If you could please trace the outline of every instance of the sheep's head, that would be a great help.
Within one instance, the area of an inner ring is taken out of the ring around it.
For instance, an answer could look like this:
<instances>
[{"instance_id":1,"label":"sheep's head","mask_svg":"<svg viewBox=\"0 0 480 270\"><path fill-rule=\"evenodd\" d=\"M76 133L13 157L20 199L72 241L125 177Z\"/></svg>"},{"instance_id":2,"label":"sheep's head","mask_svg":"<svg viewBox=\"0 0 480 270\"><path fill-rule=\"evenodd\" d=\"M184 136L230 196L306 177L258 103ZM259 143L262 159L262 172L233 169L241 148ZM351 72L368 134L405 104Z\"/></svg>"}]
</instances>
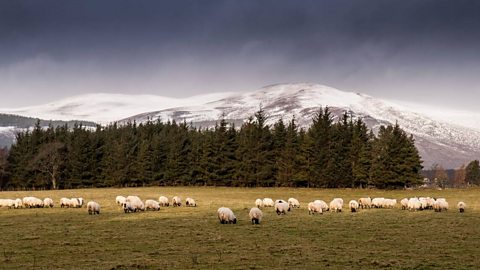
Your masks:
<instances>
[{"instance_id":1,"label":"sheep's head","mask_svg":"<svg viewBox=\"0 0 480 270\"><path fill-rule=\"evenodd\" d=\"M232 224L236 224L237 223L237 219L235 217L232 222L234 223Z\"/></svg>"}]
</instances>

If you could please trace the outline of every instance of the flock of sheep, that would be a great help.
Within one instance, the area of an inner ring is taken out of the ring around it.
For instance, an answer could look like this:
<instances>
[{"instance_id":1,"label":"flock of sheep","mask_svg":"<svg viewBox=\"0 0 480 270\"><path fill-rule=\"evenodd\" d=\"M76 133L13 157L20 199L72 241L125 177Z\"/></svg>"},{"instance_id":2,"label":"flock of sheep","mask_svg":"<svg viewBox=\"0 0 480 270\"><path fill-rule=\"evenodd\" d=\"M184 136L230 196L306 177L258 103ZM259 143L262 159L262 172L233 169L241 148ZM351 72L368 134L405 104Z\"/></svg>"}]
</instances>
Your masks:
<instances>
[{"instance_id":1,"label":"flock of sheep","mask_svg":"<svg viewBox=\"0 0 480 270\"><path fill-rule=\"evenodd\" d=\"M255 200L255 207L250 208L249 217L253 225L261 222L263 215L261 208L268 207L274 207L275 211L278 215L285 214L293 208L300 208L300 204L297 199L291 198L286 201L281 199L274 201L270 198L265 198ZM402 210L418 211L431 209L437 212L446 211L449 209L449 205L445 198L415 197L412 198L403 198L400 203ZM375 208L396 208L397 204L397 199L375 198L365 197L367 198L361 198L357 201L352 199L347 206L351 212L356 212L360 209ZM308 203L307 207L309 215L317 214L321 214L327 211L334 212L342 212L344 202L342 198L335 198L328 204L322 200L317 200ZM225 224L236 224L237 218L231 209L224 207L220 207L217 212L220 223ZM460 202L456 205L458 209L462 214L465 210L466 206L464 202Z\"/></svg>"},{"instance_id":2,"label":"flock of sheep","mask_svg":"<svg viewBox=\"0 0 480 270\"><path fill-rule=\"evenodd\" d=\"M261 208L274 207L275 211L278 215L285 214L293 208L300 208L300 203L296 198L291 198L287 201L280 199L274 201L270 198L264 198L255 200L255 207L251 208L249 212L249 218L253 224L260 224L263 217L263 213ZM125 213L144 211L159 211L161 207L166 207L170 206L170 200L164 196L160 196L158 201L149 199L144 202L137 196L116 196L116 204L122 207ZM433 210L437 212L448 211L449 205L445 198L417 197L412 198L405 198L400 201L401 209L413 211L428 210ZM363 197L358 200L351 200L348 204L348 209L352 212L356 212L360 209L375 208L397 208L397 199ZM34 197L25 197L22 199L0 199L0 207L17 208L50 208L54 206L54 201L50 198L41 199ZM322 200L316 200L308 203L307 207L309 215L317 214L321 214L327 211L334 212L342 212L344 202L342 198L335 198L328 204ZM226 207L221 207L217 211L219 221L223 224L237 224L237 219L232 210ZM83 198L60 198L60 208L82 208L84 204ZM92 215L100 214L100 204L94 201L89 201L86 206L88 213ZM182 205L182 198L178 196L174 196L171 201L174 207L178 207ZM186 207L197 207L196 201L191 198L186 198L185 203ZM462 201L457 204L458 209L462 214L465 210L466 204Z\"/></svg>"}]
</instances>

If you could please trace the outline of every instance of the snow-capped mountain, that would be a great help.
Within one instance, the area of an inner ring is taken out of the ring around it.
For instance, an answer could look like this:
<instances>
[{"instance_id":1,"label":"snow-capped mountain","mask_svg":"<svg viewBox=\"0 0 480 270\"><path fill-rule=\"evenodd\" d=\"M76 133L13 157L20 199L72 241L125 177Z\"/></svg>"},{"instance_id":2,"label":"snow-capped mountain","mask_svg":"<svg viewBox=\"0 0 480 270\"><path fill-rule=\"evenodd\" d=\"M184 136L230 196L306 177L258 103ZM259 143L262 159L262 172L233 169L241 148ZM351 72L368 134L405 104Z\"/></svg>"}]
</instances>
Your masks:
<instances>
[{"instance_id":1,"label":"snow-capped mountain","mask_svg":"<svg viewBox=\"0 0 480 270\"><path fill-rule=\"evenodd\" d=\"M456 118L450 119L437 116L434 110L428 111L424 109L424 113L417 113L413 105L401 105L362 94L342 91L322 85L301 83L303 84L284 84L268 86L256 91L236 94L214 101L198 105L172 108L136 115L122 121L137 121L137 123L159 118L164 120L171 119L193 123L198 126L209 127L214 125L216 121L222 117L232 122L240 123L255 113L261 106L269 117L267 123L271 124L281 118L288 120L295 115L300 126L306 127L310 125L313 114L317 111L320 106L329 106L334 114L338 117L346 111L357 117L363 118L370 128L377 130L381 125L398 123L406 131L415 136L417 145L424 161L425 169L436 163L449 168L455 168L480 156L480 126L469 127ZM440 115L449 116L443 109ZM480 120L478 115L469 114L470 117L476 117Z\"/></svg>"},{"instance_id":2,"label":"snow-capped mountain","mask_svg":"<svg viewBox=\"0 0 480 270\"><path fill-rule=\"evenodd\" d=\"M417 146L423 158L425 168L429 168L434 163L438 163L447 168L453 168L480 157L480 114L476 114L428 107L422 105L397 102L383 100L359 93L341 91L330 87L316 84L298 83L300 84L283 84L268 86L252 92L234 93L217 93L181 99L147 95L95 94L91 94L69 98L44 105L15 109L0 109L0 112L50 119L67 120L78 119L91 121L103 124L115 121L123 123L134 120L138 123L153 119L184 121L203 127L211 127L222 117L238 126L261 107L266 111L270 125L281 118L288 121L294 115L300 126L307 127L311 122L312 116L320 106L329 106L334 114L338 117L346 111L356 117L360 117L375 131L381 125L398 123L405 130L415 136Z\"/></svg>"}]
</instances>

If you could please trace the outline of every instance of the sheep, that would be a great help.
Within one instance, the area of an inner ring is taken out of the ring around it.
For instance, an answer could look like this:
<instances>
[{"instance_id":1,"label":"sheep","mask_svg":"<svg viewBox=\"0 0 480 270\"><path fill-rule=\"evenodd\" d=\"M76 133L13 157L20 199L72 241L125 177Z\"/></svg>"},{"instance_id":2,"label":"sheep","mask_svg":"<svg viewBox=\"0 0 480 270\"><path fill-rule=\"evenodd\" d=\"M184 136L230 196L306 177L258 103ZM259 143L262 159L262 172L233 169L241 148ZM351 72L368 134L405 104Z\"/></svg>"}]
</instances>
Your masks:
<instances>
[{"instance_id":1,"label":"sheep","mask_svg":"<svg viewBox=\"0 0 480 270\"><path fill-rule=\"evenodd\" d=\"M168 207L169 205L169 200L168 198L164 196L160 196L159 199L159 203L161 207Z\"/></svg>"},{"instance_id":2,"label":"sheep","mask_svg":"<svg viewBox=\"0 0 480 270\"><path fill-rule=\"evenodd\" d=\"M408 210L413 211L417 211L421 209L421 204L418 198L414 197L415 198L410 198L408 202Z\"/></svg>"},{"instance_id":3,"label":"sheep","mask_svg":"<svg viewBox=\"0 0 480 270\"><path fill-rule=\"evenodd\" d=\"M330 206L329 207L331 211L336 212L342 212L343 204L343 199L339 198L335 198L330 202Z\"/></svg>"},{"instance_id":4,"label":"sheep","mask_svg":"<svg viewBox=\"0 0 480 270\"><path fill-rule=\"evenodd\" d=\"M15 204L14 208L19 209L17 208L21 208L23 207L23 203L22 199L18 198L15 200Z\"/></svg>"},{"instance_id":5,"label":"sheep","mask_svg":"<svg viewBox=\"0 0 480 270\"><path fill-rule=\"evenodd\" d=\"M395 208L397 203L397 200L395 199L384 199L382 203L382 208Z\"/></svg>"},{"instance_id":6,"label":"sheep","mask_svg":"<svg viewBox=\"0 0 480 270\"><path fill-rule=\"evenodd\" d=\"M322 205L318 202L310 202L307 207L309 212L309 215L317 213L322 214L323 214L323 212Z\"/></svg>"},{"instance_id":7,"label":"sheep","mask_svg":"<svg viewBox=\"0 0 480 270\"><path fill-rule=\"evenodd\" d=\"M72 198L70 199L71 203L71 207L76 208L82 208L84 204L84 199L82 198Z\"/></svg>"},{"instance_id":8,"label":"sheep","mask_svg":"<svg viewBox=\"0 0 480 270\"><path fill-rule=\"evenodd\" d=\"M61 198L60 201L60 207L62 208L66 207L70 207L71 203L71 200L67 198Z\"/></svg>"},{"instance_id":9,"label":"sheep","mask_svg":"<svg viewBox=\"0 0 480 270\"><path fill-rule=\"evenodd\" d=\"M138 196L129 196L126 198L126 202L124 206L124 212L126 213L131 212L144 211L145 209L144 203L141 200Z\"/></svg>"},{"instance_id":10,"label":"sheep","mask_svg":"<svg viewBox=\"0 0 480 270\"><path fill-rule=\"evenodd\" d=\"M6 207L10 208L15 207L15 200L9 199L0 199L0 207Z\"/></svg>"},{"instance_id":11,"label":"sheep","mask_svg":"<svg viewBox=\"0 0 480 270\"><path fill-rule=\"evenodd\" d=\"M255 204L256 207L258 208L262 208L263 206L263 200L261 199L256 199Z\"/></svg>"},{"instance_id":12,"label":"sheep","mask_svg":"<svg viewBox=\"0 0 480 270\"><path fill-rule=\"evenodd\" d=\"M177 196L175 196L174 198L173 196L172 203L174 207L179 206L181 206L181 197Z\"/></svg>"},{"instance_id":13,"label":"sheep","mask_svg":"<svg viewBox=\"0 0 480 270\"><path fill-rule=\"evenodd\" d=\"M352 199L349 203L349 205L351 212L357 212L359 208L359 203L357 201L353 200Z\"/></svg>"},{"instance_id":14,"label":"sheep","mask_svg":"<svg viewBox=\"0 0 480 270\"><path fill-rule=\"evenodd\" d=\"M372 206L376 208L381 208L383 204L384 198L375 198L373 199L372 200Z\"/></svg>"},{"instance_id":15,"label":"sheep","mask_svg":"<svg viewBox=\"0 0 480 270\"><path fill-rule=\"evenodd\" d=\"M462 201L460 201L457 205L458 208L460 213L461 213L465 212L466 204Z\"/></svg>"},{"instance_id":16,"label":"sheep","mask_svg":"<svg viewBox=\"0 0 480 270\"><path fill-rule=\"evenodd\" d=\"M50 198L45 198L43 201L43 203L44 207L48 207L53 208L54 206L54 201Z\"/></svg>"},{"instance_id":17,"label":"sheep","mask_svg":"<svg viewBox=\"0 0 480 270\"><path fill-rule=\"evenodd\" d=\"M275 206L275 210L278 215L283 214L285 215L287 211L290 211L290 205L286 202L282 200L278 200L278 202L273 206Z\"/></svg>"},{"instance_id":18,"label":"sheep","mask_svg":"<svg viewBox=\"0 0 480 270\"><path fill-rule=\"evenodd\" d=\"M324 212L329 211L329 207L327 203L325 201L321 200L316 200L312 203L318 203L320 204L322 208L322 212Z\"/></svg>"},{"instance_id":19,"label":"sheep","mask_svg":"<svg viewBox=\"0 0 480 270\"><path fill-rule=\"evenodd\" d=\"M40 199L35 197L24 197L22 201L24 206L27 208L40 208L44 206L43 204L43 200Z\"/></svg>"},{"instance_id":20,"label":"sheep","mask_svg":"<svg viewBox=\"0 0 480 270\"><path fill-rule=\"evenodd\" d=\"M273 207L274 205L274 201L270 198L264 198L263 201L263 206L266 207Z\"/></svg>"},{"instance_id":21,"label":"sheep","mask_svg":"<svg viewBox=\"0 0 480 270\"><path fill-rule=\"evenodd\" d=\"M121 195L117 196L116 197L116 204L123 207L126 201L126 198L123 196L119 196Z\"/></svg>"},{"instance_id":22,"label":"sheep","mask_svg":"<svg viewBox=\"0 0 480 270\"><path fill-rule=\"evenodd\" d=\"M372 203L372 199L369 197L365 197L367 198L360 198L358 202L359 202L359 204L360 208L364 209L367 208L371 208Z\"/></svg>"},{"instance_id":23,"label":"sheep","mask_svg":"<svg viewBox=\"0 0 480 270\"><path fill-rule=\"evenodd\" d=\"M408 207L408 201L410 201L406 198L404 198L400 201L401 207L402 210L406 210Z\"/></svg>"},{"instance_id":24,"label":"sheep","mask_svg":"<svg viewBox=\"0 0 480 270\"><path fill-rule=\"evenodd\" d=\"M433 207L435 212L447 211L449 207L449 205L447 201L443 198L440 198L436 200Z\"/></svg>"},{"instance_id":25,"label":"sheep","mask_svg":"<svg viewBox=\"0 0 480 270\"><path fill-rule=\"evenodd\" d=\"M420 197L419 199L421 206L421 210L429 209L428 208L428 202L426 197Z\"/></svg>"},{"instance_id":26,"label":"sheep","mask_svg":"<svg viewBox=\"0 0 480 270\"><path fill-rule=\"evenodd\" d=\"M300 204L298 200L294 198L290 198L289 197L288 202L292 208L300 208Z\"/></svg>"},{"instance_id":27,"label":"sheep","mask_svg":"<svg viewBox=\"0 0 480 270\"><path fill-rule=\"evenodd\" d=\"M90 200L87 204L87 210L89 215L101 214L100 213L100 206L97 202L91 201Z\"/></svg>"},{"instance_id":28,"label":"sheep","mask_svg":"<svg viewBox=\"0 0 480 270\"><path fill-rule=\"evenodd\" d=\"M159 211L160 209L160 205L157 201L153 200L146 200L145 203L145 208L146 210Z\"/></svg>"},{"instance_id":29,"label":"sheep","mask_svg":"<svg viewBox=\"0 0 480 270\"><path fill-rule=\"evenodd\" d=\"M196 207L197 205L195 200L191 198L186 198L186 203L185 203L187 207Z\"/></svg>"},{"instance_id":30,"label":"sheep","mask_svg":"<svg viewBox=\"0 0 480 270\"><path fill-rule=\"evenodd\" d=\"M250 209L249 216L251 220L252 224L260 224L263 217L263 213L262 212L259 208L255 207L254 207Z\"/></svg>"},{"instance_id":31,"label":"sheep","mask_svg":"<svg viewBox=\"0 0 480 270\"><path fill-rule=\"evenodd\" d=\"M228 208L224 207L222 207L217 210L218 218L221 224L235 224L237 223L237 219L232 210Z\"/></svg>"}]
</instances>

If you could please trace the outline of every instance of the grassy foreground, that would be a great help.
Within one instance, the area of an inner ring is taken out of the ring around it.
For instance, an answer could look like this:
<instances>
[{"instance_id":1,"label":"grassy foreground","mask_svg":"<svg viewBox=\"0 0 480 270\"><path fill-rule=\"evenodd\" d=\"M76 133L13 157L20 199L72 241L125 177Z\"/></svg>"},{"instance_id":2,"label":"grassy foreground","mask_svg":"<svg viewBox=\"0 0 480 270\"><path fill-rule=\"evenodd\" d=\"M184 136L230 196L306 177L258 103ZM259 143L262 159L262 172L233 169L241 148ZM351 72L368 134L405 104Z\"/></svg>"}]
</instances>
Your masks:
<instances>
[{"instance_id":1,"label":"grassy foreground","mask_svg":"<svg viewBox=\"0 0 480 270\"><path fill-rule=\"evenodd\" d=\"M51 197L57 203L53 209L10 209L0 208L0 269L224 269L370 269L377 268L400 269L480 269L480 189L407 191L295 189L279 188L199 188L183 187L175 188L153 187L151 188L98 189L24 192L0 192L0 198L12 198L28 196ZM335 197L342 197L346 203L362 196L397 198L420 196L444 197L449 201L451 211L438 213L432 211L410 212L397 209L374 209L351 213L347 211L337 214L328 212L322 215L309 216L305 204L315 199L322 199L328 202ZM158 199L159 195L189 197L195 198L199 206L195 208L163 208L158 212L147 212L126 214L114 203L117 195L137 195L144 199ZM248 211L254 204L255 198L270 197L274 199L294 197L300 200L302 206L283 216L277 216L272 208L263 209L264 219L262 224L253 226L248 219ZM88 216L86 209L62 209L57 205L60 197L83 197L86 201L95 200L103 206L99 216ZM220 225L215 212L221 206L231 207L240 223L234 225ZM455 206L460 199L468 204L466 213L460 215Z\"/></svg>"}]
</instances>

